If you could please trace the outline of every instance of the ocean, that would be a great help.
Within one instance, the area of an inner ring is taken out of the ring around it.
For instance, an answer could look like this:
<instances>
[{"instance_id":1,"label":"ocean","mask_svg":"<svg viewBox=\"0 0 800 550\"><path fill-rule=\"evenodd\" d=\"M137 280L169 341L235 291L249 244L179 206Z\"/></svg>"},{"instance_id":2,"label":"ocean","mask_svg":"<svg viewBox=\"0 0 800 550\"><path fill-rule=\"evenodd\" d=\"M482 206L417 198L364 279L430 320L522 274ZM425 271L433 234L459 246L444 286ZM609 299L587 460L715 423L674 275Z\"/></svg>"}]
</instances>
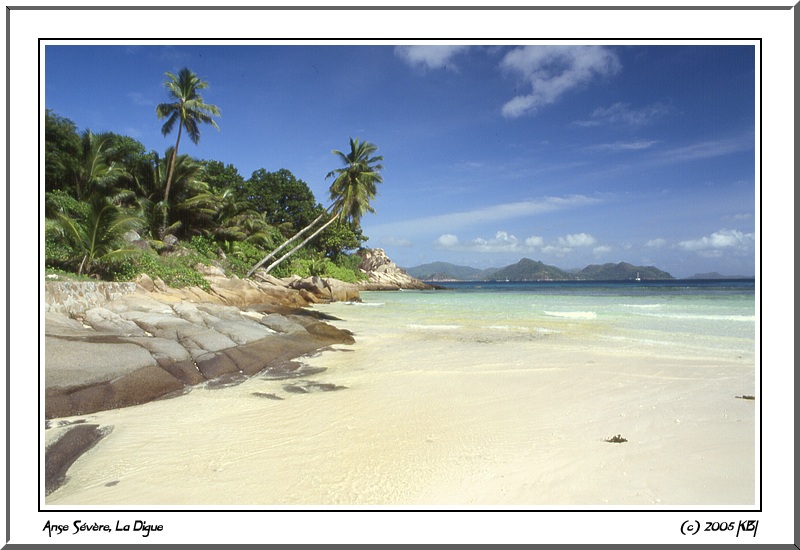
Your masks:
<instances>
[{"instance_id":1,"label":"ocean","mask_svg":"<svg viewBox=\"0 0 800 550\"><path fill-rule=\"evenodd\" d=\"M67 484L47 497L46 505L90 505L389 506L571 506L754 505L758 495L758 321L755 283L751 280L676 281L622 282L445 283L446 291L362 292L362 303L319 304L314 308L338 318L334 325L352 331L357 341L303 359L308 365L327 369L310 379L341 391L289 392L287 382L254 377L239 385L220 389L199 387L182 397L91 415L90 421L113 427L112 433L72 465Z\"/></svg>"},{"instance_id":2,"label":"ocean","mask_svg":"<svg viewBox=\"0 0 800 550\"><path fill-rule=\"evenodd\" d=\"M732 280L699 280L579 282L479 282L443 283L445 290L433 292L363 293L363 306L384 308L382 318L390 322L389 333L402 328L411 331L450 332L450 339L490 343L509 342L543 338L562 339L591 337L594 345L613 352L634 348L668 356L683 357L739 355L752 360L755 352L756 310L754 279Z\"/></svg>"}]
</instances>

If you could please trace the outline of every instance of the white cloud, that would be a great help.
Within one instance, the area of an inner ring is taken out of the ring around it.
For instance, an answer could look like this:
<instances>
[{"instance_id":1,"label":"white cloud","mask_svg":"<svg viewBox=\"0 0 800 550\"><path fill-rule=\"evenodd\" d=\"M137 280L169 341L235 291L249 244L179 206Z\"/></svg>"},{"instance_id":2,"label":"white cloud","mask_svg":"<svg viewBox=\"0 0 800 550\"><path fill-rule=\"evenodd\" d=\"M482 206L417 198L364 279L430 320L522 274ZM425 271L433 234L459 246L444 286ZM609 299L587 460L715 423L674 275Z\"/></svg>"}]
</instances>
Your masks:
<instances>
[{"instance_id":1,"label":"white cloud","mask_svg":"<svg viewBox=\"0 0 800 550\"><path fill-rule=\"evenodd\" d=\"M595 109L591 114L589 119L576 122L577 125L584 126L597 126L605 124L622 124L632 126L642 126L672 112L672 107L659 102L639 108L633 108L628 104L619 102L608 107Z\"/></svg>"},{"instance_id":2,"label":"white cloud","mask_svg":"<svg viewBox=\"0 0 800 550\"><path fill-rule=\"evenodd\" d=\"M610 75L620 70L621 66L615 53L603 46L525 46L510 51L501 62L501 68L518 75L531 86L531 94L514 97L502 107L502 115L513 118L534 112L541 106L556 102L566 92L590 81L596 76Z\"/></svg>"},{"instance_id":3,"label":"white cloud","mask_svg":"<svg viewBox=\"0 0 800 550\"><path fill-rule=\"evenodd\" d=\"M580 233L576 234L570 234L564 237L560 237L558 240L559 245L563 247L573 248L574 247L591 246L596 243L596 239L591 235L584 233Z\"/></svg>"},{"instance_id":4,"label":"white cloud","mask_svg":"<svg viewBox=\"0 0 800 550\"><path fill-rule=\"evenodd\" d=\"M600 257L604 256L608 254L612 251L611 247L607 245L600 245L602 246L595 247L593 250L593 254L596 256Z\"/></svg>"},{"instance_id":5,"label":"white cloud","mask_svg":"<svg viewBox=\"0 0 800 550\"><path fill-rule=\"evenodd\" d=\"M585 206L598 203L599 199L594 198L583 195L569 195L564 197L546 197L535 200L498 204L477 209L412 219L399 222L373 225L369 229L370 236L375 237L386 235L403 235L407 238L428 233L451 233L463 228L482 223L490 223L530 216Z\"/></svg>"},{"instance_id":6,"label":"white cloud","mask_svg":"<svg viewBox=\"0 0 800 550\"><path fill-rule=\"evenodd\" d=\"M454 69L456 68L452 60L455 56L466 51L470 46L448 45L439 46L429 45L423 46L396 46L394 53L412 67L419 67L429 69L440 69L449 66Z\"/></svg>"},{"instance_id":7,"label":"white cloud","mask_svg":"<svg viewBox=\"0 0 800 550\"><path fill-rule=\"evenodd\" d=\"M683 161L687 161L717 157L753 148L754 144L752 136L741 136L732 138L701 142L686 146L680 147L665 151L659 154L659 160L666 162Z\"/></svg>"},{"instance_id":8,"label":"white cloud","mask_svg":"<svg viewBox=\"0 0 800 550\"><path fill-rule=\"evenodd\" d=\"M436 244L443 247L448 248L452 248L458 246L459 240L457 236L452 234L443 234L436 240Z\"/></svg>"},{"instance_id":9,"label":"white cloud","mask_svg":"<svg viewBox=\"0 0 800 550\"><path fill-rule=\"evenodd\" d=\"M444 214L372 226L370 230L370 235L403 235L407 237L433 232L447 231L451 232L462 228L483 223L490 223L522 217L542 214L596 203L600 200L582 195L572 195L563 197L546 197L541 199L494 205L474 210Z\"/></svg>"},{"instance_id":10,"label":"white cloud","mask_svg":"<svg viewBox=\"0 0 800 550\"><path fill-rule=\"evenodd\" d=\"M541 246L545 243L544 242L543 238L538 236L530 236L532 237L528 237L525 241L526 246L531 247L536 247Z\"/></svg>"},{"instance_id":11,"label":"white cloud","mask_svg":"<svg viewBox=\"0 0 800 550\"><path fill-rule=\"evenodd\" d=\"M483 253L494 253L507 252L527 253L532 252L544 243L541 237L533 236L529 237L522 241L515 236L506 231L496 231L494 238L489 238L477 237L468 242L462 243L460 239L455 235L451 234L446 234L442 235L436 240L436 244L441 247Z\"/></svg>"},{"instance_id":12,"label":"white cloud","mask_svg":"<svg viewBox=\"0 0 800 550\"><path fill-rule=\"evenodd\" d=\"M666 240L662 238L655 238L657 239L652 239L647 241L645 244L647 247L656 248L664 246L666 244Z\"/></svg>"},{"instance_id":13,"label":"white cloud","mask_svg":"<svg viewBox=\"0 0 800 550\"><path fill-rule=\"evenodd\" d=\"M715 257L721 256L724 251L742 252L749 251L754 242L754 235L751 233L746 233L736 230L728 230L724 229L714 233L709 236L705 236L698 239L683 241L677 245L685 250L695 252L704 256Z\"/></svg>"},{"instance_id":14,"label":"white cloud","mask_svg":"<svg viewBox=\"0 0 800 550\"><path fill-rule=\"evenodd\" d=\"M609 151L638 150L648 149L657 143L659 141L652 140L648 141L644 140L635 140L637 141L623 142L617 142L605 144L600 144L589 147L590 150Z\"/></svg>"}]
</instances>

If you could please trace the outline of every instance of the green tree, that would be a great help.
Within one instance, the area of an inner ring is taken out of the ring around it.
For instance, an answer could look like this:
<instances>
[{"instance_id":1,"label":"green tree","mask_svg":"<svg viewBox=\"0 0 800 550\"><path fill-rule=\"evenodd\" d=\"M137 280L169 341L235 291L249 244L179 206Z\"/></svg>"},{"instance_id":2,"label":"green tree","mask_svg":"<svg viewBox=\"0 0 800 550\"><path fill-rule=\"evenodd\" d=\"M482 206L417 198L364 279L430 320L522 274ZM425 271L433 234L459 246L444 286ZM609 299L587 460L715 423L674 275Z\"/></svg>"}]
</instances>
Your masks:
<instances>
[{"instance_id":1,"label":"green tree","mask_svg":"<svg viewBox=\"0 0 800 550\"><path fill-rule=\"evenodd\" d=\"M281 169L275 172L268 172L262 168L253 172L251 176L236 192L240 199L248 201L257 210L264 213L268 222L290 235L299 228L307 225L320 214L317 210L323 208L317 204L312 191L305 182L296 178L289 170Z\"/></svg>"},{"instance_id":2,"label":"green tree","mask_svg":"<svg viewBox=\"0 0 800 550\"><path fill-rule=\"evenodd\" d=\"M127 245L122 237L127 231L138 229L141 223L140 218L127 212L116 205L107 197L97 194L86 201L86 209L74 216L59 212L49 229L55 230L69 245L75 256L69 260L79 264L77 274L93 274L108 261L130 256L141 251Z\"/></svg>"},{"instance_id":3,"label":"green tree","mask_svg":"<svg viewBox=\"0 0 800 550\"><path fill-rule=\"evenodd\" d=\"M213 192L219 192L227 188L238 190L244 185L245 181L243 177L235 166L231 164L226 165L222 162L213 160L203 160L201 163L204 169L204 180Z\"/></svg>"},{"instance_id":4,"label":"green tree","mask_svg":"<svg viewBox=\"0 0 800 550\"><path fill-rule=\"evenodd\" d=\"M71 191L74 184L73 175L76 171L76 165L80 157L81 147L81 140L75 124L70 120L59 116L47 108L45 122L45 190L49 192L62 189L66 191Z\"/></svg>"},{"instance_id":5,"label":"green tree","mask_svg":"<svg viewBox=\"0 0 800 550\"><path fill-rule=\"evenodd\" d=\"M367 212L375 212L370 203L377 194L377 185L383 181L380 172L384 167L378 163L383 160L383 156L372 156L377 150L377 146L367 141L361 142L357 139L350 138L350 150L347 155L335 149L332 153L338 156L343 166L328 173L325 178L336 176L329 190L332 203L328 210L254 266L248 274L248 276L279 251L295 240L322 220L324 216L329 213L330 217L324 224L297 246L267 267L267 273L304 246L336 221L353 223L355 227L359 227L361 217Z\"/></svg>"},{"instance_id":6,"label":"green tree","mask_svg":"<svg viewBox=\"0 0 800 550\"><path fill-rule=\"evenodd\" d=\"M140 213L151 238L161 240L167 232L181 237L202 232L202 228L210 223L215 209L208 209L206 203L194 197L208 193L209 187L203 180L203 166L187 155L173 156L174 149L169 147L162 158L154 152L149 162L140 166L135 175L134 184ZM172 191L168 199L164 200L164 189L166 185L166 173L173 172Z\"/></svg>"},{"instance_id":7,"label":"green tree","mask_svg":"<svg viewBox=\"0 0 800 550\"><path fill-rule=\"evenodd\" d=\"M200 123L208 123L219 129L212 116L221 116L220 110L217 106L205 103L198 91L208 87L208 83L202 80L194 73L185 67L176 75L170 72L165 73L167 79L164 84L173 102L160 104L155 108L159 120L167 119L162 128L162 134L166 137L173 129L177 123L178 129L176 142L172 152L172 157L164 191L164 202L168 204L173 175L173 170L181 138L182 130L185 128L192 142L198 144L200 137Z\"/></svg>"}]
</instances>

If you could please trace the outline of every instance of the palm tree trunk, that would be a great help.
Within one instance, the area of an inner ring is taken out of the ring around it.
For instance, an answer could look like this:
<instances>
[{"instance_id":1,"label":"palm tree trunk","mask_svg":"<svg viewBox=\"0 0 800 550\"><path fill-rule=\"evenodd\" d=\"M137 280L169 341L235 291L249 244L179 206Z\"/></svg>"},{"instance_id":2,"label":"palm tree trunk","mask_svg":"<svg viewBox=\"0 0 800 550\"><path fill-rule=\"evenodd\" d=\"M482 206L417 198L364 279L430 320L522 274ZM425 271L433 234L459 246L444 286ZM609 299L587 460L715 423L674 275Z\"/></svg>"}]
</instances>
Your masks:
<instances>
[{"instance_id":1,"label":"palm tree trunk","mask_svg":"<svg viewBox=\"0 0 800 550\"><path fill-rule=\"evenodd\" d=\"M314 226L325 216L327 211L319 216L308 225L266 256L254 266L251 269L247 274L247 277L251 277L255 270L262 266L268 260L273 257L290 243L294 241Z\"/></svg>"},{"instance_id":2,"label":"palm tree trunk","mask_svg":"<svg viewBox=\"0 0 800 550\"><path fill-rule=\"evenodd\" d=\"M338 219L338 215L333 215L329 221L328 221L310 236L297 246L280 258L271 264L266 268L266 272L268 273L275 267L298 250L304 246L310 241L334 222Z\"/></svg>"},{"instance_id":3,"label":"palm tree trunk","mask_svg":"<svg viewBox=\"0 0 800 550\"><path fill-rule=\"evenodd\" d=\"M179 129L176 142L172 156L165 186L164 199L165 205L168 205L169 195L175 163L183 125L179 123ZM166 225L167 221L165 216L159 231L159 238L163 240L166 230Z\"/></svg>"}]
</instances>

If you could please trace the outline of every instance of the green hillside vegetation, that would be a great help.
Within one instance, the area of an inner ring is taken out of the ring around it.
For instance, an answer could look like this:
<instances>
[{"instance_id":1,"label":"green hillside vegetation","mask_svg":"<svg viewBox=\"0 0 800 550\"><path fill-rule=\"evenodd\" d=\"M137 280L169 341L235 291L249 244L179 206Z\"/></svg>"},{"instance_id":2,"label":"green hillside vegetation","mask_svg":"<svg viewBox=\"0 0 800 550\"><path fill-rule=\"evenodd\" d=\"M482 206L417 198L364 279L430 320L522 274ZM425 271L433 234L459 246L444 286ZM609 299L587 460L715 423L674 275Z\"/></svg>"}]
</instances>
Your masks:
<instances>
[{"instance_id":1,"label":"green hillside vegetation","mask_svg":"<svg viewBox=\"0 0 800 550\"><path fill-rule=\"evenodd\" d=\"M491 268L483 270L467 266L462 266L444 262L434 262L410 268L404 270L412 276L425 281L444 281L449 280L466 281L483 280L498 270L495 268Z\"/></svg>"},{"instance_id":2,"label":"green hillside vegetation","mask_svg":"<svg viewBox=\"0 0 800 550\"><path fill-rule=\"evenodd\" d=\"M601 265L591 265L578 272L575 276L576 279L585 280L634 280L638 277L644 280L656 280L671 279L675 278L668 273L652 266L635 266L625 262L616 264L608 263Z\"/></svg>"},{"instance_id":3,"label":"green hillside vegetation","mask_svg":"<svg viewBox=\"0 0 800 550\"><path fill-rule=\"evenodd\" d=\"M347 187L338 179L331 187L331 207L318 203L308 185L284 168L271 172L261 167L246 179L235 167L220 160L198 160L179 150L182 133L197 144L202 124L218 127L212 117L222 116L218 107L204 103L198 92L207 86L186 69L175 75L168 73L165 84L171 102L154 106L154 115L163 120L162 134L178 137L164 152L149 151L134 138L110 132L96 134L88 129L79 131L74 122L47 109L45 123L45 271L104 280L129 280L143 273L163 279L169 286L208 285L195 267L199 263L218 266L230 274L243 277L264 257L302 229L324 220L325 224L272 271L273 276L329 276L352 282L366 277L357 270L361 258L354 254L368 238L363 234L358 220L362 212L373 211L368 201L375 196L374 184L381 179L375 171L366 184L363 174L347 175ZM351 139L351 144L374 151L375 145ZM354 190L358 185L367 185L366 193Z\"/></svg>"},{"instance_id":4,"label":"green hillside vegetation","mask_svg":"<svg viewBox=\"0 0 800 550\"><path fill-rule=\"evenodd\" d=\"M556 267L547 265L540 261L536 261L526 258L524 258L515 264L506 267L499 270L489 277L489 279L499 281L507 280L512 281L537 281L552 280L556 281L569 280L575 278L565 271Z\"/></svg>"},{"instance_id":5,"label":"green hillside vegetation","mask_svg":"<svg viewBox=\"0 0 800 550\"><path fill-rule=\"evenodd\" d=\"M668 273L651 266L635 266L625 262L615 264L591 265L581 269L565 270L523 257L519 262L500 269L481 270L466 266L459 266L443 262L436 262L406 269L409 274L425 281L481 281L547 281L590 280L601 281L624 280L634 280L638 277L642 280L661 280L674 278Z\"/></svg>"}]
</instances>

